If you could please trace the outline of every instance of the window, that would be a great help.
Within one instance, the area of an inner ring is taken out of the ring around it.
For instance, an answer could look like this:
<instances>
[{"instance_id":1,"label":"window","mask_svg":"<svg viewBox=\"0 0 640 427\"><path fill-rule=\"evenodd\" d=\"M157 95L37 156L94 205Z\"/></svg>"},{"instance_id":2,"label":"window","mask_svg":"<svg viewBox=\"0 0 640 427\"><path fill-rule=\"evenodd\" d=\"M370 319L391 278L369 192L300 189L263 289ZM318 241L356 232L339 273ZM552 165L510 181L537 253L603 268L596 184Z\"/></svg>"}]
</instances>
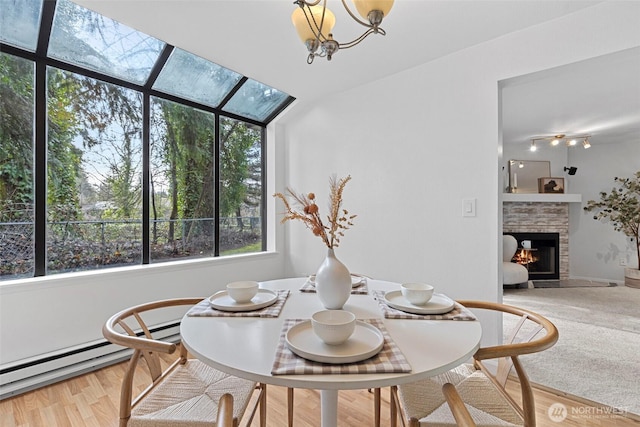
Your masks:
<instances>
[{"instance_id":1,"label":"window","mask_svg":"<svg viewBox=\"0 0 640 427\"><path fill-rule=\"evenodd\" d=\"M220 251L224 254L259 251L262 246L262 226L261 222L263 202L262 169L262 144L261 129L233 119L221 118L220 143L220 220L219 224L220 234Z\"/></svg>"},{"instance_id":2,"label":"window","mask_svg":"<svg viewBox=\"0 0 640 427\"><path fill-rule=\"evenodd\" d=\"M215 136L215 118L213 114L168 101L153 98L152 103L152 111L150 187L151 243L151 261L156 262L174 258L213 256L214 252L215 233L213 223L214 219L215 171L214 146Z\"/></svg>"},{"instance_id":3,"label":"window","mask_svg":"<svg viewBox=\"0 0 640 427\"><path fill-rule=\"evenodd\" d=\"M141 185L142 165L142 119L142 98L138 92L77 74L50 67L47 71L48 110L47 165L47 274L134 264L140 264L142 252L142 189Z\"/></svg>"},{"instance_id":4,"label":"window","mask_svg":"<svg viewBox=\"0 0 640 427\"><path fill-rule=\"evenodd\" d=\"M48 50L48 55L53 58L88 69L135 83L142 84L146 81L152 68L164 47L164 43L160 41L77 5L68 0L58 0Z\"/></svg>"},{"instance_id":5,"label":"window","mask_svg":"<svg viewBox=\"0 0 640 427\"><path fill-rule=\"evenodd\" d=\"M34 271L34 198L33 179L34 137L33 132L34 112L34 62L0 53L0 118L0 277L22 278L32 276Z\"/></svg>"},{"instance_id":6,"label":"window","mask_svg":"<svg viewBox=\"0 0 640 427\"><path fill-rule=\"evenodd\" d=\"M0 280L130 265L164 262L176 259L218 256L264 250L264 127L294 100L289 95L67 1L10 0L11 6L0 14L0 211Z\"/></svg>"}]
</instances>

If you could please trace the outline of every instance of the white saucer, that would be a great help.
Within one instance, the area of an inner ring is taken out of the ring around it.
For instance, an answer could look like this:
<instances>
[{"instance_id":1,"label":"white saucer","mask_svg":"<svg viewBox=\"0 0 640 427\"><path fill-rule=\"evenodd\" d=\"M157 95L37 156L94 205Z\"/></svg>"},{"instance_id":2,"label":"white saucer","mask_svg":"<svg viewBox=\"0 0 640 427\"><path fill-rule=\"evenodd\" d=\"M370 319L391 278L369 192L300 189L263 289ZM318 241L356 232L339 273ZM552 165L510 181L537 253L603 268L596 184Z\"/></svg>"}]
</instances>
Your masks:
<instances>
[{"instance_id":1,"label":"white saucer","mask_svg":"<svg viewBox=\"0 0 640 427\"><path fill-rule=\"evenodd\" d=\"M432 298L424 305L416 305L409 302L402 294L400 290L387 292L384 297L384 302L388 305L399 310L414 314L442 314L451 311L455 306L454 301L442 294L433 294Z\"/></svg>"},{"instance_id":2,"label":"white saucer","mask_svg":"<svg viewBox=\"0 0 640 427\"><path fill-rule=\"evenodd\" d=\"M381 331L371 324L356 320L356 327L352 336L345 343L338 345L327 345L313 332L310 319L295 325L288 330L285 337L287 345L292 352L306 359L318 362L333 364L351 363L365 360L377 354L382 348L384 344L384 338Z\"/></svg>"},{"instance_id":3,"label":"white saucer","mask_svg":"<svg viewBox=\"0 0 640 427\"><path fill-rule=\"evenodd\" d=\"M210 303L213 308L223 311L238 312L251 311L260 309L269 306L276 302L277 298L277 294L271 290L263 289L259 289L257 294L248 302L243 303L239 303L232 299L226 290L221 291L216 293L209 298Z\"/></svg>"},{"instance_id":4,"label":"white saucer","mask_svg":"<svg viewBox=\"0 0 640 427\"><path fill-rule=\"evenodd\" d=\"M352 284L352 288L355 288L365 283L366 282L366 278L358 275L352 274L351 277ZM315 286L315 273L314 275L310 275L307 280L313 286Z\"/></svg>"}]
</instances>

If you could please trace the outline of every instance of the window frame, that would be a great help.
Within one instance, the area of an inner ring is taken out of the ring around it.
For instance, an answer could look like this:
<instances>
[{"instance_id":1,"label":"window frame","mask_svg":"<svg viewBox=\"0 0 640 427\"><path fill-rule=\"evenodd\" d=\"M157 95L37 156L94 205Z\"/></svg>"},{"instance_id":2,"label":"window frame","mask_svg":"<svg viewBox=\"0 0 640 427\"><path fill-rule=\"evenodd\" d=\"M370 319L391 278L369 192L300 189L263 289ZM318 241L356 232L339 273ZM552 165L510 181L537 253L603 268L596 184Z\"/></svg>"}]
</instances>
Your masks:
<instances>
[{"instance_id":1,"label":"window frame","mask_svg":"<svg viewBox=\"0 0 640 427\"><path fill-rule=\"evenodd\" d=\"M53 67L140 92L142 96L142 258L141 265L150 264L150 131L151 97L155 97L212 113L214 117L215 126L214 175L214 258L220 257L220 214L219 209L220 179L220 118L225 117L260 127L261 165L261 176L262 184L260 212L261 216L261 252L267 251L267 224L266 193L267 187L266 154L267 124L288 107L296 99L290 96L263 121L259 121L222 110L226 104L248 79L244 75L216 108L153 89L153 85L172 52L176 47L167 43L163 49L144 84L138 84L49 57L47 53L57 2L48 0L43 3L37 46L35 52L0 42L0 52L33 61L35 65L34 90L35 107L34 114L34 270L33 277L46 276L47 252L47 127L47 67ZM172 260L154 262L153 264L172 262Z\"/></svg>"}]
</instances>

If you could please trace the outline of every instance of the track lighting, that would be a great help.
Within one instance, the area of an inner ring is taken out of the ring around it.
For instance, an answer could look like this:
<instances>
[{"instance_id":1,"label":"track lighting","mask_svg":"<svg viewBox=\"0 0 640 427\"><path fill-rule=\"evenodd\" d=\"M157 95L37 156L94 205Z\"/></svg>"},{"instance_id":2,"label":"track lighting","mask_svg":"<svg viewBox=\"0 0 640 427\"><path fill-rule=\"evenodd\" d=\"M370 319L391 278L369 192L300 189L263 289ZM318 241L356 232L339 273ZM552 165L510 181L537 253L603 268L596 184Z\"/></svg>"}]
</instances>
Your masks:
<instances>
[{"instance_id":1,"label":"track lighting","mask_svg":"<svg viewBox=\"0 0 640 427\"><path fill-rule=\"evenodd\" d=\"M557 135L535 137L531 139L531 144L530 151L536 151L535 144L536 141L549 141L550 146L557 146L563 143L568 147L572 147L578 144L578 142L582 141L582 144L585 149L590 147L591 145L588 139L592 135L575 135L555 134Z\"/></svg>"},{"instance_id":2,"label":"track lighting","mask_svg":"<svg viewBox=\"0 0 640 427\"><path fill-rule=\"evenodd\" d=\"M532 140L531 142L530 151L533 152L537 151L537 149L536 145L535 140Z\"/></svg>"},{"instance_id":3,"label":"track lighting","mask_svg":"<svg viewBox=\"0 0 640 427\"><path fill-rule=\"evenodd\" d=\"M577 171L577 167L564 167L564 171L568 171L568 175L575 175Z\"/></svg>"}]
</instances>

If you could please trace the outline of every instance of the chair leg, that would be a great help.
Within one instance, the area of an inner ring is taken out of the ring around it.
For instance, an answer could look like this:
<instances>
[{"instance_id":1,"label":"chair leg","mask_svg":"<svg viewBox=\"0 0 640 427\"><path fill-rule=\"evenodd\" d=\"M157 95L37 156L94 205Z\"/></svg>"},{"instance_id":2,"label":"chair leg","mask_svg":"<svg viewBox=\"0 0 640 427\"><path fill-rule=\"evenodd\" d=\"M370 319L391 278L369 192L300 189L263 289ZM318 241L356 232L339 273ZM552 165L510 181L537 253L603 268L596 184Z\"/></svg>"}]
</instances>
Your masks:
<instances>
[{"instance_id":1,"label":"chair leg","mask_svg":"<svg viewBox=\"0 0 640 427\"><path fill-rule=\"evenodd\" d=\"M267 385L265 384L261 384L262 393L260 399L260 427L266 427L267 411Z\"/></svg>"},{"instance_id":2,"label":"chair leg","mask_svg":"<svg viewBox=\"0 0 640 427\"><path fill-rule=\"evenodd\" d=\"M390 389L390 396L389 400L390 408L390 426L392 427L396 427L397 425L397 410L396 401L395 399L397 391L397 387L395 386L391 386Z\"/></svg>"},{"instance_id":3,"label":"chair leg","mask_svg":"<svg viewBox=\"0 0 640 427\"><path fill-rule=\"evenodd\" d=\"M376 427L380 427L381 401L381 389L379 388L375 388L374 391L374 426Z\"/></svg>"},{"instance_id":4,"label":"chair leg","mask_svg":"<svg viewBox=\"0 0 640 427\"><path fill-rule=\"evenodd\" d=\"M288 422L288 427L293 427L293 417L294 413L293 411L294 405L293 407L294 401L294 389L292 388L288 388L287 391L287 400Z\"/></svg>"}]
</instances>

